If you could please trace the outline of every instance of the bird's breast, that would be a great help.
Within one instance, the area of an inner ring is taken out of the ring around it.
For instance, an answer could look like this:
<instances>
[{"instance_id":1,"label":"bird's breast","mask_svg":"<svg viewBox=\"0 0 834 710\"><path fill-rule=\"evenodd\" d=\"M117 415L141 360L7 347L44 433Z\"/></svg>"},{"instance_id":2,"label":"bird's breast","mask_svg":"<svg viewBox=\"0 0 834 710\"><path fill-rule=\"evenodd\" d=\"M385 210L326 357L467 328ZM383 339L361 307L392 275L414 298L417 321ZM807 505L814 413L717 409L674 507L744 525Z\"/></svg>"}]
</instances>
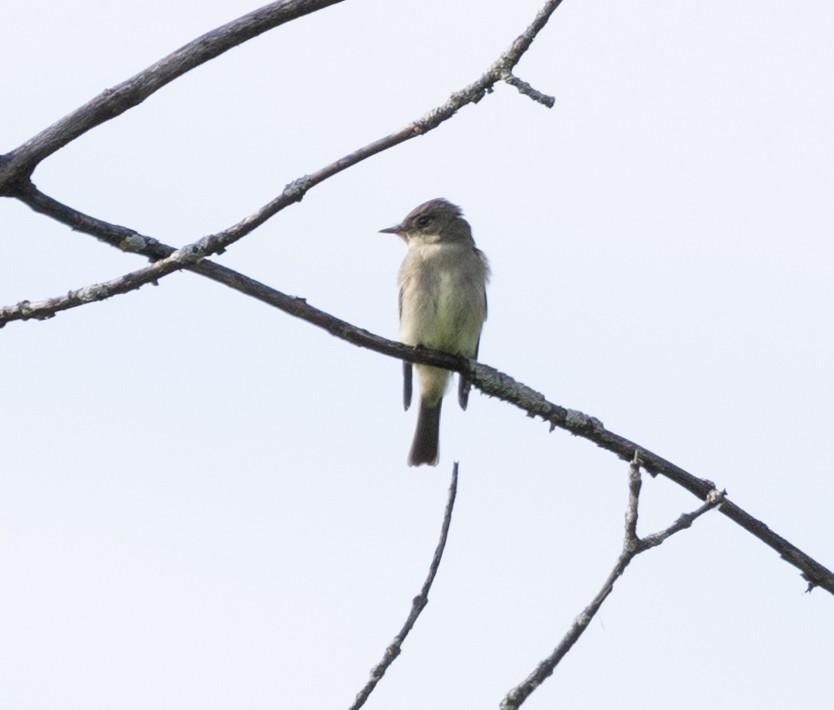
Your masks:
<instances>
[{"instance_id":1,"label":"bird's breast","mask_svg":"<svg viewBox=\"0 0 834 710\"><path fill-rule=\"evenodd\" d=\"M411 247L400 271L401 307L401 319L400 338L402 342L471 356L475 352L485 314L484 292L484 278L480 260L473 248L432 244Z\"/></svg>"}]
</instances>

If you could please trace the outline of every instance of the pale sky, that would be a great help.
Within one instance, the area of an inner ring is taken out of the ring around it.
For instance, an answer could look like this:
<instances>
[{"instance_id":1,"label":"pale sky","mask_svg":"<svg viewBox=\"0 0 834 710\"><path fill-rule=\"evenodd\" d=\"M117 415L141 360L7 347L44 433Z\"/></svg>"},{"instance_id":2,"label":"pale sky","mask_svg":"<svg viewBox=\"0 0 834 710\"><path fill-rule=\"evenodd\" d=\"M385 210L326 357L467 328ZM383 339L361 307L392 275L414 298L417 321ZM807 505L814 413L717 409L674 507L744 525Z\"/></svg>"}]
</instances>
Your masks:
<instances>
[{"instance_id":1,"label":"pale sky","mask_svg":"<svg viewBox=\"0 0 834 710\"><path fill-rule=\"evenodd\" d=\"M610 573L622 541L627 466L610 454L475 391L464 414L451 396L444 407L438 468L405 466L416 413L401 411L401 365L190 273L182 273L122 297L0 330L0 452L0 707L8 710L347 708L405 619L435 550L453 462L460 461L459 493L447 550L428 607L366 707L407 710L495 707L555 646ZM494 269L480 359L725 489L730 498L830 569L834 564L834 335L834 208L834 5L823 3L565 0L516 70L520 77L557 98L551 111L503 86L438 129L326 181L217 260L382 336L397 338L396 273L405 249L396 236L378 234L420 202L441 195L461 205ZM178 246L228 227L276 196L288 183L414 120L480 75L531 20L542 2L350 0L263 35L179 79L121 117L90 132L45 161L33 176L41 190L78 209ZM798 571L718 512L634 561L585 635L525 708L822 708L830 701L834 599L822 589L808 595ZM116 3L44 0L1 8L0 154L198 35L257 7L242 0ZM146 263L5 200L0 201L0 305L47 298L139 268ZM670 482L645 476L640 532L652 533L700 503Z\"/></svg>"}]
</instances>

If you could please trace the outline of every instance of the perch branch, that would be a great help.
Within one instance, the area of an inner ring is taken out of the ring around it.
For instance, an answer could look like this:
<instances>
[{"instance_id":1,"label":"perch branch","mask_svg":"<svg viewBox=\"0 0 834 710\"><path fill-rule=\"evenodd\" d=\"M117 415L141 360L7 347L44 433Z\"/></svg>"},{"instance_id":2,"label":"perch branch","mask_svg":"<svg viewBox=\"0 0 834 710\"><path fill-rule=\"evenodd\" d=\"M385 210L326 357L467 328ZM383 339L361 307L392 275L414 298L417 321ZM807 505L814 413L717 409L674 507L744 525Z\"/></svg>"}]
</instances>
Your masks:
<instances>
[{"instance_id":1,"label":"perch branch","mask_svg":"<svg viewBox=\"0 0 834 710\"><path fill-rule=\"evenodd\" d=\"M551 403L542 394L489 366L464 358L426 349L417 349L387 339L355 326L307 303L305 299L288 295L233 270L207 260L188 266L190 270L201 274L323 329L336 337L387 356L416 363L433 365L464 374L481 391L517 406L532 417L539 417L550 425L551 432L556 426L588 440L626 460L630 460L633 451L640 449L643 468L653 475L663 475L703 500L707 500L716 487L712 482L697 477L647 449L609 430L595 417ZM780 554L783 559L800 570L810 589L819 586L834 594L834 573L731 501L725 499L718 510ZM49 317L51 304L20 304L0 311L0 326L9 321L36 317ZM115 227L111 236L131 239L135 233ZM92 224L103 230L107 228L106 223L94 220ZM164 245L155 248L173 249Z\"/></svg>"}]
</instances>

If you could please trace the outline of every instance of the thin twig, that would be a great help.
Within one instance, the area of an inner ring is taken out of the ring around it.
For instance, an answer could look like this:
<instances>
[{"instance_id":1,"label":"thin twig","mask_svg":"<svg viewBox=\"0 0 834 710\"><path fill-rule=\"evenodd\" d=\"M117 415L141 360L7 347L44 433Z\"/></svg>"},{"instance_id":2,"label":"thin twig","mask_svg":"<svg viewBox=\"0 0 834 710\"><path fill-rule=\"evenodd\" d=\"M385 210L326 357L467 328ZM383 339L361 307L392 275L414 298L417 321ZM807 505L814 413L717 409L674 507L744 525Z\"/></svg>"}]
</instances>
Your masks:
<instances>
[{"instance_id":1,"label":"thin twig","mask_svg":"<svg viewBox=\"0 0 834 710\"><path fill-rule=\"evenodd\" d=\"M641 553L659 545L674 534L690 526L693 521L722 502L723 496L715 491L709 502L691 513L682 516L669 527L644 539L638 536L636 531L641 485L640 467L642 452L636 452L629 466L629 495L625 518L625 532L622 550L614 567L600 590L575 620L567 633L551 654L541 662L526 679L507 694L500 705L501 710L517 710L536 689L553 673L557 665L583 634L605 600L612 593L614 585L634 558Z\"/></svg>"},{"instance_id":2,"label":"thin twig","mask_svg":"<svg viewBox=\"0 0 834 710\"><path fill-rule=\"evenodd\" d=\"M457 492L458 474L458 463L454 462L452 476L439 541L434 553L428 574L419 593L412 601L412 607L405 623L390 645L386 648L382 660L372 669L370 679L356 697L354 703L350 706L350 710L357 710L364 705L370 695L389 667L400 654L402 645L423 610L428 603L428 595L440 565L447 540L451 519Z\"/></svg>"},{"instance_id":3,"label":"thin twig","mask_svg":"<svg viewBox=\"0 0 834 710\"><path fill-rule=\"evenodd\" d=\"M642 538L641 543L641 547L645 550L659 545L672 535L691 526L696 519L715 507L723 504L725 500L726 492L722 491L718 491L714 489L707 498L706 502L693 512L683 514L671 525L666 529Z\"/></svg>"}]
</instances>

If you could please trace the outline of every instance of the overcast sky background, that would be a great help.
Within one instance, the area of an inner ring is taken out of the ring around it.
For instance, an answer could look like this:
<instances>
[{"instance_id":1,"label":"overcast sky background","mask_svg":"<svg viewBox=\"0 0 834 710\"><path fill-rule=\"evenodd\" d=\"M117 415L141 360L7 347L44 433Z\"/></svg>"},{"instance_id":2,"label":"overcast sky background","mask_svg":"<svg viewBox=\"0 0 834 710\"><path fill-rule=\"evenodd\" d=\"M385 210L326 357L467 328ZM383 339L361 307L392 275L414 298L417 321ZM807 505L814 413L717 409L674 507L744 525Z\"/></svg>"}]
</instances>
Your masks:
<instances>
[{"instance_id":1,"label":"overcast sky background","mask_svg":"<svg viewBox=\"0 0 834 710\"><path fill-rule=\"evenodd\" d=\"M15 710L117 708L346 708L405 619L436 545L453 461L460 461L460 488L447 551L426 611L367 707L405 710L493 707L549 653L604 581L620 550L628 467L611 455L475 392L465 415L447 400L437 469L405 466L416 414L401 411L401 366L207 280L183 272L123 297L0 330L0 707ZM834 202L834 4L823 3L566 0L518 67L518 75L558 99L550 111L504 86L436 130L332 178L232 248L219 261L376 333L397 337L396 273L405 248L394 236L377 234L426 199L442 195L462 206L494 268L480 358L561 403L596 416L610 428L726 489L733 500L831 569L834 564L834 335ZM417 118L480 75L531 20L542 2L351 0L272 31L189 73L117 119L93 130L44 162L33 176L40 189L78 209L179 246L233 224L276 196L286 184ZM830 701L834 599L823 590L807 595L798 571L717 512L633 563L581 641L526 707L818 708ZM52 122L197 36L256 7L242 0L123 3L42 0L0 8L0 152L9 151ZM5 200L0 203L0 305L50 297L139 268L145 263ZM640 530L649 534L699 503L668 481L645 478Z\"/></svg>"}]
</instances>

